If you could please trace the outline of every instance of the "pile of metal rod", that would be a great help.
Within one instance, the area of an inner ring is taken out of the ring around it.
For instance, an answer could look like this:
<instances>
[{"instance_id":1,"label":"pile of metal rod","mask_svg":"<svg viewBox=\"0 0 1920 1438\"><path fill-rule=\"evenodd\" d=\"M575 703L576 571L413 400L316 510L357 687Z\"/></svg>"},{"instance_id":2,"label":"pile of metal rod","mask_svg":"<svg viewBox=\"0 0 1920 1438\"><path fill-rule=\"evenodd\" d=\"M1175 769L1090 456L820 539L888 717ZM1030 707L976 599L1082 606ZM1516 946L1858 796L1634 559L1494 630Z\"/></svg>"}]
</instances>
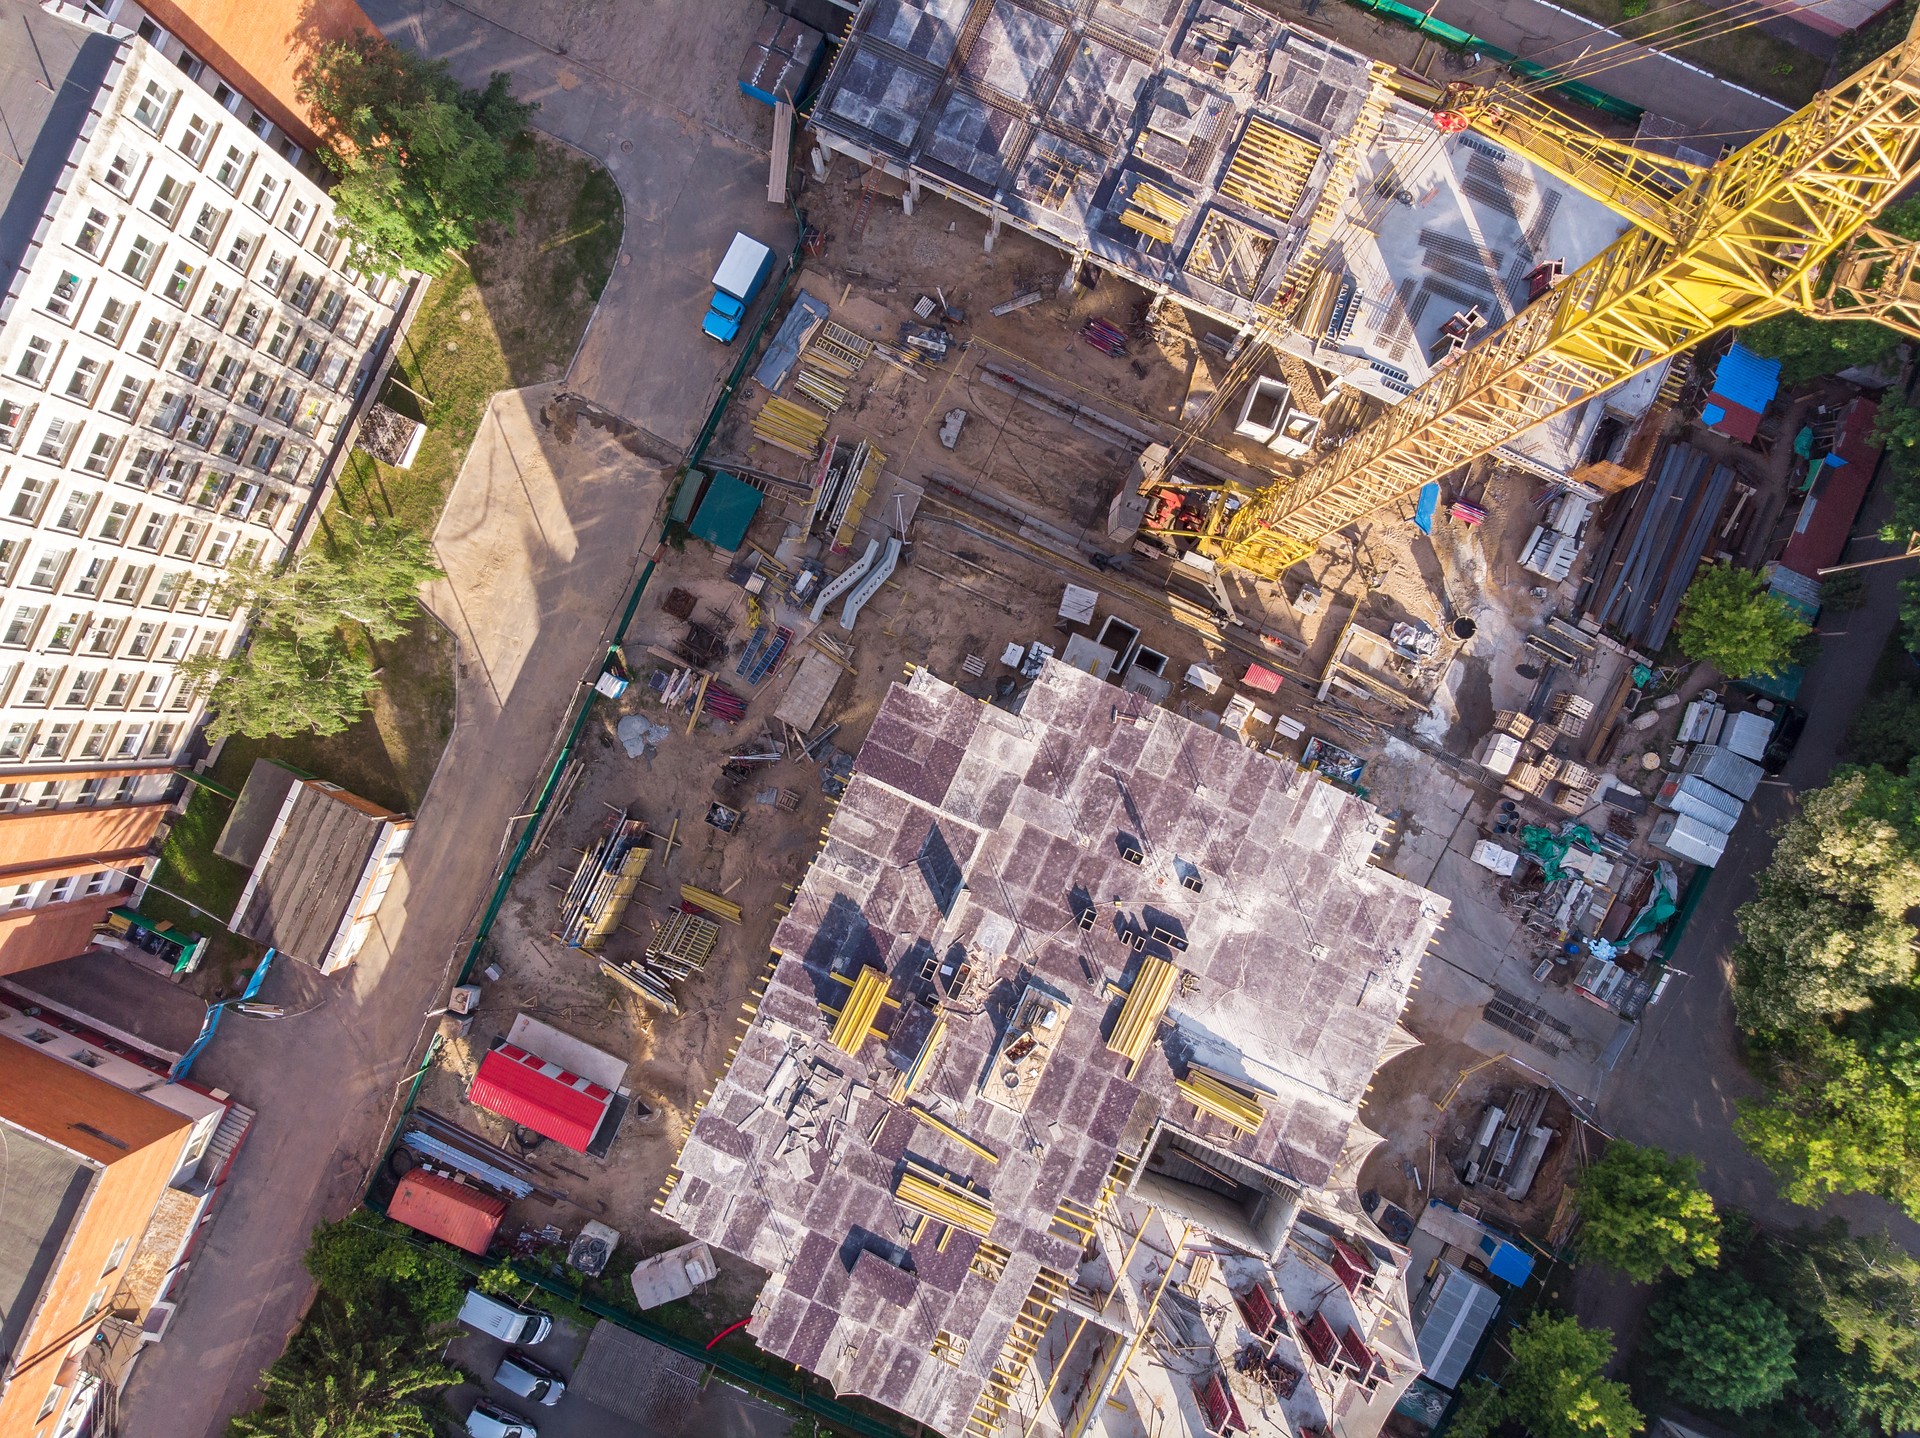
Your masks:
<instances>
[{"instance_id":1,"label":"pile of metal rod","mask_svg":"<svg viewBox=\"0 0 1920 1438\"><path fill-rule=\"evenodd\" d=\"M805 406L777 397L770 397L752 420L751 429L756 438L810 460L818 450L829 423L826 416Z\"/></svg>"},{"instance_id":2,"label":"pile of metal rod","mask_svg":"<svg viewBox=\"0 0 1920 1438\"><path fill-rule=\"evenodd\" d=\"M708 684L702 700L702 711L729 724L737 723L745 717L746 701L720 682L715 681Z\"/></svg>"},{"instance_id":3,"label":"pile of metal rod","mask_svg":"<svg viewBox=\"0 0 1920 1438\"><path fill-rule=\"evenodd\" d=\"M585 852L564 893L555 938L570 948L600 949L623 917L651 852L645 843L646 825L623 810L615 810L599 842Z\"/></svg>"}]
</instances>

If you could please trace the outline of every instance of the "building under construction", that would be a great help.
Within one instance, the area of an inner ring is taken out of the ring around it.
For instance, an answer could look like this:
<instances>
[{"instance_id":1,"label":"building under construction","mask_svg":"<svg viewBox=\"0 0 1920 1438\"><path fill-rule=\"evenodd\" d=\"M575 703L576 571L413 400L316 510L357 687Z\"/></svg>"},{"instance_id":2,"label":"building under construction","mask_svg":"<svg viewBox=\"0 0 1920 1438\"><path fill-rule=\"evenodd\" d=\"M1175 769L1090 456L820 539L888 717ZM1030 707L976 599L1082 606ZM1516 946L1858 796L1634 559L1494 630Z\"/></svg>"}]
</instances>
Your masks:
<instances>
[{"instance_id":1,"label":"building under construction","mask_svg":"<svg viewBox=\"0 0 1920 1438\"><path fill-rule=\"evenodd\" d=\"M943 1432L1372 1434L1421 1367L1407 1315L1404 1251L1387 1242L1354 1205L1350 1175L1373 1141L1355 1115L1378 1063L1414 1042L1398 1024L1421 957L1445 916L1445 901L1369 862L1386 824L1361 798L1075 669L1048 661L1015 714L977 701L920 669L886 695L818 855L774 937L775 961L731 1064L695 1117L659 1208L691 1233L769 1270L750 1328L763 1349Z\"/></svg>"}]
</instances>

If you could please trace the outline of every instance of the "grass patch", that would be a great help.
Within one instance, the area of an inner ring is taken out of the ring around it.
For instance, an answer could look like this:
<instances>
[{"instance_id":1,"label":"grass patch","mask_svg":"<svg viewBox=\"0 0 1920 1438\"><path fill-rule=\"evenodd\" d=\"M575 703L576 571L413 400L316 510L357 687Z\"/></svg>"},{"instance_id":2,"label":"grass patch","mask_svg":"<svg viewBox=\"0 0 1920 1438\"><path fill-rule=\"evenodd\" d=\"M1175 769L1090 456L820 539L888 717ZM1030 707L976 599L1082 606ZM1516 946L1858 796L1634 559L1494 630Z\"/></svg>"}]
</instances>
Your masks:
<instances>
[{"instance_id":1,"label":"grass patch","mask_svg":"<svg viewBox=\"0 0 1920 1438\"><path fill-rule=\"evenodd\" d=\"M1706 3L1655 4L1650 8L1641 0L1560 0L1565 6L1624 35L1676 56L1757 92L1797 108L1807 102L1821 86L1827 69L1824 61L1753 25L1723 35L1705 27L1724 23L1724 11ZM1689 44L1689 37L1704 29L1712 38ZM1608 87L1604 74L1590 82L1603 90Z\"/></svg>"},{"instance_id":2,"label":"grass patch","mask_svg":"<svg viewBox=\"0 0 1920 1438\"><path fill-rule=\"evenodd\" d=\"M1844 76L1852 74L1899 45L1904 39L1916 12L1916 0L1905 0L1875 23L1841 37L1837 45L1835 61L1837 74Z\"/></svg>"},{"instance_id":3,"label":"grass patch","mask_svg":"<svg viewBox=\"0 0 1920 1438\"><path fill-rule=\"evenodd\" d=\"M433 531L492 395L498 391L562 377L617 258L623 232L623 204L610 174L566 148L537 136L538 164L522 188L523 206L514 229L490 225L478 245L431 282L414 323L403 340L385 401L428 425L414 465L403 470L381 464L356 449L347 456L320 537L346 514L388 516L425 535ZM417 812L452 729L455 697L454 644L439 624L423 612L398 641L371 646L381 685L363 718L335 737L230 738L211 776L238 790L256 758L273 758L400 812ZM225 919L237 901L246 871L213 856L212 846L232 806L211 792L197 791L167 840L155 880ZM184 904L150 889L141 910L213 937L201 973L206 988L228 986L263 950L236 938Z\"/></svg>"}]
</instances>

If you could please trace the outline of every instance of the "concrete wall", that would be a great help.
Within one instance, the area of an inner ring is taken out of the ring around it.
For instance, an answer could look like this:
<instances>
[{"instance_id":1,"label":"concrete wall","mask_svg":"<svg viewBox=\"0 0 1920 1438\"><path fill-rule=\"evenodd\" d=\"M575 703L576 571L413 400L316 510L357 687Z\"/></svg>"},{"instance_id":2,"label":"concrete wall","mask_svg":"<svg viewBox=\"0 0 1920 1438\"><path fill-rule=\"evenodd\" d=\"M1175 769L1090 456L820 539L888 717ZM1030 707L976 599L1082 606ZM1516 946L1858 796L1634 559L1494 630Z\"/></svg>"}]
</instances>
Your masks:
<instances>
[{"instance_id":1,"label":"concrete wall","mask_svg":"<svg viewBox=\"0 0 1920 1438\"><path fill-rule=\"evenodd\" d=\"M123 893L111 892L11 914L0 915L0 975L14 973L78 956L89 948L95 927L104 921L108 910L126 899Z\"/></svg>"}]
</instances>

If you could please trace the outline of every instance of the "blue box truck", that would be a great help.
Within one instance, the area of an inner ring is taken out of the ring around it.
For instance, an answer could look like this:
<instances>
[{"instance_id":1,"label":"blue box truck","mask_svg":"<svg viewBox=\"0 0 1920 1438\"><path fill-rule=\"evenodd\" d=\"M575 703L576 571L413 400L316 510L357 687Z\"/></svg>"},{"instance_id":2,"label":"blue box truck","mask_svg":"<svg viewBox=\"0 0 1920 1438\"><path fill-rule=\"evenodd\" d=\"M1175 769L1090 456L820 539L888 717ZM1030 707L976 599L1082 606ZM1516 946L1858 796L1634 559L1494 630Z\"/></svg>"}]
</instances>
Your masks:
<instances>
[{"instance_id":1,"label":"blue box truck","mask_svg":"<svg viewBox=\"0 0 1920 1438\"><path fill-rule=\"evenodd\" d=\"M743 233L736 233L720 265L713 276L714 294L703 323L704 332L724 344L730 344L738 335L748 306L756 296L770 274L774 256L769 247Z\"/></svg>"}]
</instances>

